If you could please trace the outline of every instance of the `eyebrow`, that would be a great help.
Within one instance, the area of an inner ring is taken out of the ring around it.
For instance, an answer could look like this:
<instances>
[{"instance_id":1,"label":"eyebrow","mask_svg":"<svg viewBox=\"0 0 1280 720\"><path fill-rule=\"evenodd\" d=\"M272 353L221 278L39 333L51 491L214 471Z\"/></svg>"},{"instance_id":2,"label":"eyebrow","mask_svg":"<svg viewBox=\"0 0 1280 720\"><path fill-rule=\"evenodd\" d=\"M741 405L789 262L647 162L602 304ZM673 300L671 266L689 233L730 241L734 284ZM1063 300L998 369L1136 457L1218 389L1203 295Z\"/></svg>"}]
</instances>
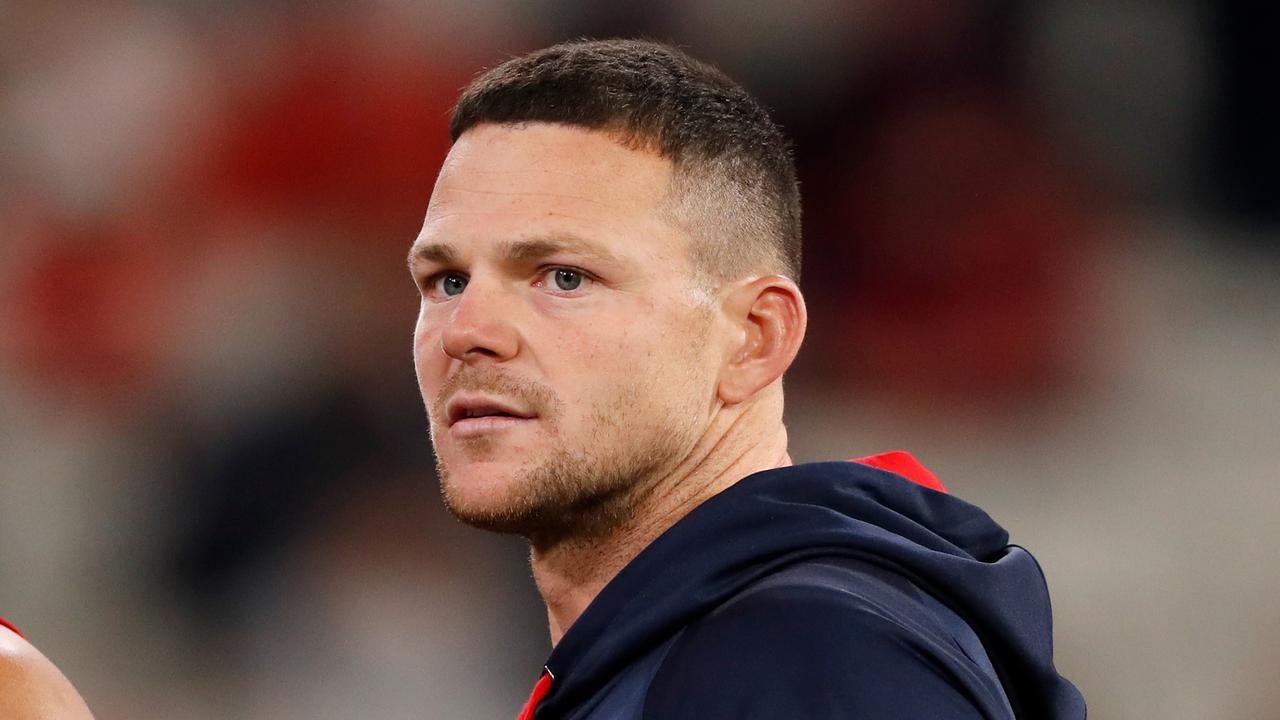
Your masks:
<instances>
[{"instance_id":1,"label":"eyebrow","mask_svg":"<svg viewBox=\"0 0 1280 720\"><path fill-rule=\"evenodd\" d=\"M607 263L615 263L619 261L614 254L605 249L578 236L569 234L554 235L506 241L500 243L500 254L507 260L513 262L532 262L560 252L573 252ZM447 243L415 243L410 251L409 261L423 260L445 265L457 264L459 255L455 247Z\"/></svg>"},{"instance_id":2,"label":"eyebrow","mask_svg":"<svg viewBox=\"0 0 1280 720\"><path fill-rule=\"evenodd\" d=\"M423 243L415 242L411 248L408 259L410 264L420 260L428 261L444 265L457 264L457 252L452 246L444 243Z\"/></svg>"}]
</instances>

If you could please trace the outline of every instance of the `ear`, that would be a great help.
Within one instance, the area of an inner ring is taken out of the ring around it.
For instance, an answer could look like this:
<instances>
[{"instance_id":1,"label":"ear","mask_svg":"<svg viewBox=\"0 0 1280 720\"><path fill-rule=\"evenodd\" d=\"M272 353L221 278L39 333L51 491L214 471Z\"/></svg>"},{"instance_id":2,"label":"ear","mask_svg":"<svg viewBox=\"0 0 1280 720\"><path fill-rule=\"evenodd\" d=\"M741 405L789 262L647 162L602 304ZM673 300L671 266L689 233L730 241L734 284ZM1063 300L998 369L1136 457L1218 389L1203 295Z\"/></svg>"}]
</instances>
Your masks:
<instances>
[{"instance_id":1,"label":"ear","mask_svg":"<svg viewBox=\"0 0 1280 720\"><path fill-rule=\"evenodd\" d=\"M791 279L777 275L770 275L746 282L731 290L725 299L723 307L734 331L717 390L719 398L728 406L747 400L782 376L794 360L804 336L807 323L807 312L801 291Z\"/></svg>"}]
</instances>

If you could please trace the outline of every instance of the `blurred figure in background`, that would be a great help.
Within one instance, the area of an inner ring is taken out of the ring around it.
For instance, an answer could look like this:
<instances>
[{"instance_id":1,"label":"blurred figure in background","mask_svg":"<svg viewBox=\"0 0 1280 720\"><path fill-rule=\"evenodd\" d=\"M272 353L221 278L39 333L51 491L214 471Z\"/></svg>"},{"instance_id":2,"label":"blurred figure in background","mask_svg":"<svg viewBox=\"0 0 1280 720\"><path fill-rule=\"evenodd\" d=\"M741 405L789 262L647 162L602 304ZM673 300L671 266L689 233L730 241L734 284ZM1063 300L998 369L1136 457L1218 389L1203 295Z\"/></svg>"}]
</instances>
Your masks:
<instances>
[{"instance_id":1,"label":"blurred figure in background","mask_svg":"<svg viewBox=\"0 0 1280 720\"><path fill-rule=\"evenodd\" d=\"M80 696L58 669L26 640L16 628L0 618L0 715L9 720L92 720L91 714Z\"/></svg>"}]
</instances>

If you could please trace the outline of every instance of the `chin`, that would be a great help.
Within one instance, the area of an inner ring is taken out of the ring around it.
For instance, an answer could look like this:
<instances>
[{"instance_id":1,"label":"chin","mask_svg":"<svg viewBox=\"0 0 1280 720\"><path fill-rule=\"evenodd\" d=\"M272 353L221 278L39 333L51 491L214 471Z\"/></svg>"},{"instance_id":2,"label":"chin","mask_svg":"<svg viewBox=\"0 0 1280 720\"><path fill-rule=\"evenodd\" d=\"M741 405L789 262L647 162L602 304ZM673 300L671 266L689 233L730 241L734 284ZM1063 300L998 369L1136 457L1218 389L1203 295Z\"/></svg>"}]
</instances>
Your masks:
<instances>
[{"instance_id":1,"label":"chin","mask_svg":"<svg viewBox=\"0 0 1280 720\"><path fill-rule=\"evenodd\" d=\"M463 523L484 530L522 536L537 545L553 544L570 537L586 538L606 534L628 518L632 511L634 485L626 474L574 474L563 463L551 462L533 467L487 462L465 464L460 468L440 463L441 487L447 509Z\"/></svg>"},{"instance_id":2,"label":"chin","mask_svg":"<svg viewBox=\"0 0 1280 720\"><path fill-rule=\"evenodd\" d=\"M473 463L456 468L440 463L439 473L442 495L447 509L462 522L484 529L511 532L507 527L518 523L523 504L519 499L526 494L518 485L519 481L513 468L503 463Z\"/></svg>"},{"instance_id":3,"label":"chin","mask_svg":"<svg viewBox=\"0 0 1280 720\"><path fill-rule=\"evenodd\" d=\"M501 506L513 494L516 481L514 469L505 463L481 462L442 463L438 465L441 487L447 500L463 505L480 507Z\"/></svg>"}]
</instances>

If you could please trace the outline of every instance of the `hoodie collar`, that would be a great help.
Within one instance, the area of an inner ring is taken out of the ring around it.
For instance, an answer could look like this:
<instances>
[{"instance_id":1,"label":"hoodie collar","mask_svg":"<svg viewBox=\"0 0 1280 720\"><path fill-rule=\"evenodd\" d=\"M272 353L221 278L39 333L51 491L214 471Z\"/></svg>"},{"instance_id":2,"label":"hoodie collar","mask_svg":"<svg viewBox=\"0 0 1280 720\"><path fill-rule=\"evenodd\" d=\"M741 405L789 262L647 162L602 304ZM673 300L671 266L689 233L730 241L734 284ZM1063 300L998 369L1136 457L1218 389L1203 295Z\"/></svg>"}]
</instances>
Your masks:
<instances>
[{"instance_id":1,"label":"hoodie collar","mask_svg":"<svg viewBox=\"0 0 1280 720\"><path fill-rule=\"evenodd\" d=\"M643 551L606 586L556 645L546 665L557 681L543 704L555 718L591 695L629 663L746 586L788 564L818 556L859 556L894 567L915 579L922 564L950 567L950 573L976 572L1003 553L1008 538L1006 532L977 507L865 462L828 462L766 470L747 477L690 512Z\"/></svg>"}]
</instances>

